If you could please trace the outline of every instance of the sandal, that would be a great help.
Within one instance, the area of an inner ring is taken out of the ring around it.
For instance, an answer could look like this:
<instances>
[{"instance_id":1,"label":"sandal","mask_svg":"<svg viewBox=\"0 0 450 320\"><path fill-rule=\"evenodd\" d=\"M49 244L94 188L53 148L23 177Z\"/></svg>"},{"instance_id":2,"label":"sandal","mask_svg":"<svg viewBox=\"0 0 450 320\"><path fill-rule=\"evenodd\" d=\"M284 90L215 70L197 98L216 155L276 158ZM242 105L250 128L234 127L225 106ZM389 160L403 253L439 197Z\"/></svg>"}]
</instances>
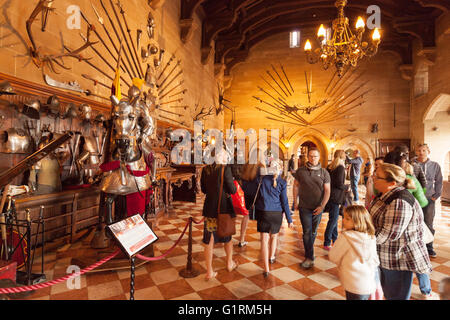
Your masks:
<instances>
[{"instance_id":1,"label":"sandal","mask_svg":"<svg viewBox=\"0 0 450 320\"><path fill-rule=\"evenodd\" d=\"M213 276L211 277L205 276L205 281L208 281L215 278L217 276L217 272L213 272Z\"/></svg>"},{"instance_id":2,"label":"sandal","mask_svg":"<svg viewBox=\"0 0 450 320\"><path fill-rule=\"evenodd\" d=\"M239 242L238 247L242 248L243 247L247 245L249 243L246 241L242 242Z\"/></svg>"},{"instance_id":3,"label":"sandal","mask_svg":"<svg viewBox=\"0 0 450 320\"><path fill-rule=\"evenodd\" d=\"M270 258L269 261L270 264L274 264L276 262L276 258L274 257L272 258Z\"/></svg>"},{"instance_id":4,"label":"sandal","mask_svg":"<svg viewBox=\"0 0 450 320\"><path fill-rule=\"evenodd\" d=\"M238 262L237 261L233 261L234 263L233 267L230 269L227 268L228 271L231 272L235 270L238 266Z\"/></svg>"}]
</instances>

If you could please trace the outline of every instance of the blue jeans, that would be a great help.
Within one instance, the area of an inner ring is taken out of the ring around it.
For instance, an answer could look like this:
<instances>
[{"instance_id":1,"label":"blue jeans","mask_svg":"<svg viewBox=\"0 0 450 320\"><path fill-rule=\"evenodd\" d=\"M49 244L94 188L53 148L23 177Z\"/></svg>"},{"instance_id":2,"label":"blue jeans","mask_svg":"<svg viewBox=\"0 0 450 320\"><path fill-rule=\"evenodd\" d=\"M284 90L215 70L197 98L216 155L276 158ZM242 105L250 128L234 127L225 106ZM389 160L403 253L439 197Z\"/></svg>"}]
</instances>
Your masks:
<instances>
[{"instance_id":1,"label":"blue jeans","mask_svg":"<svg viewBox=\"0 0 450 320\"><path fill-rule=\"evenodd\" d=\"M371 295L363 295L351 293L352 292L345 291L346 295L346 299L349 300L369 300L370 296Z\"/></svg>"},{"instance_id":2,"label":"blue jeans","mask_svg":"<svg viewBox=\"0 0 450 320\"><path fill-rule=\"evenodd\" d=\"M359 200L358 187L359 177L352 177L351 175L350 180L351 184L351 188L354 198L354 199L352 200L357 201Z\"/></svg>"},{"instance_id":3,"label":"blue jeans","mask_svg":"<svg viewBox=\"0 0 450 320\"><path fill-rule=\"evenodd\" d=\"M410 300L413 276L413 272L409 271L391 270L380 267L380 278L381 284L383 291L386 300Z\"/></svg>"},{"instance_id":4,"label":"blue jeans","mask_svg":"<svg viewBox=\"0 0 450 320\"><path fill-rule=\"evenodd\" d=\"M300 221L301 221L303 233L303 241L305 252L305 258L309 259L314 260L314 242L317 234L317 230L321 220L322 213L317 215L313 215L313 210L304 208L299 208Z\"/></svg>"},{"instance_id":5,"label":"blue jeans","mask_svg":"<svg viewBox=\"0 0 450 320\"><path fill-rule=\"evenodd\" d=\"M330 246L330 245L332 241L333 243L337 240L338 234L338 230L339 208L339 204L337 204L330 200L329 203L330 210L329 213L329 218L324 235L324 246Z\"/></svg>"},{"instance_id":6,"label":"blue jeans","mask_svg":"<svg viewBox=\"0 0 450 320\"><path fill-rule=\"evenodd\" d=\"M428 274L422 274L416 273L417 278L419 282L419 285L421 293L426 295L430 294L432 290L431 287L430 279Z\"/></svg>"}]
</instances>

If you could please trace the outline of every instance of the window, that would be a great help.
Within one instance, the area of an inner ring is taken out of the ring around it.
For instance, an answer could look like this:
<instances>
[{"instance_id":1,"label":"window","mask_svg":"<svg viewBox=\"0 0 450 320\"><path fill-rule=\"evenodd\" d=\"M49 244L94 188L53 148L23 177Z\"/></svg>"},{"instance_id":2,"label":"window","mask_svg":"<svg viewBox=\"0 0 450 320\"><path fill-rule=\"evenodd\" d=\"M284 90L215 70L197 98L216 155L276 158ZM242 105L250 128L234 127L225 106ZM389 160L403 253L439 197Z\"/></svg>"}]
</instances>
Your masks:
<instances>
[{"instance_id":1,"label":"window","mask_svg":"<svg viewBox=\"0 0 450 320\"><path fill-rule=\"evenodd\" d=\"M298 48L300 45L300 31L294 31L290 32L290 48Z\"/></svg>"}]
</instances>

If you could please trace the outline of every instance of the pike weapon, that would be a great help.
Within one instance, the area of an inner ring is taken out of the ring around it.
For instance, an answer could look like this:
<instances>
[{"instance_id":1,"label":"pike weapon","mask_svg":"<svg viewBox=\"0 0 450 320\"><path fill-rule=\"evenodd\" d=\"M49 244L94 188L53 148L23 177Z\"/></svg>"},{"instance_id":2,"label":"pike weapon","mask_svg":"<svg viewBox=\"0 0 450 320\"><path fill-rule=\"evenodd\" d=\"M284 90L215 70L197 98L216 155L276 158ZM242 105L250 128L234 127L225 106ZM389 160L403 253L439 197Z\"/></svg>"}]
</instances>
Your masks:
<instances>
[{"instance_id":1,"label":"pike weapon","mask_svg":"<svg viewBox=\"0 0 450 320\"><path fill-rule=\"evenodd\" d=\"M187 89L184 89L180 91L173 94L168 97L171 98L178 95L182 94L184 95L187 91Z\"/></svg>"},{"instance_id":2,"label":"pike weapon","mask_svg":"<svg viewBox=\"0 0 450 320\"><path fill-rule=\"evenodd\" d=\"M115 71L114 67L110 64L102 54L92 46L91 47L91 48L104 63L114 72L116 72ZM120 77L122 81L124 81L125 84L130 87L130 85L121 75ZM83 40L86 41L87 38L80 32L80 35Z\"/></svg>"},{"instance_id":3,"label":"pike weapon","mask_svg":"<svg viewBox=\"0 0 450 320\"><path fill-rule=\"evenodd\" d=\"M179 124L184 126L186 124L182 121L175 120L161 115L158 116L158 117L168 120L178 123L179 123Z\"/></svg>"},{"instance_id":4,"label":"pike weapon","mask_svg":"<svg viewBox=\"0 0 450 320\"><path fill-rule=\"evenodd\" d=\"M284 120L281 120L269 117L265 117L268 119L281 122L289 124L293 124L294 125L306 127L310 126L310 123L304 123L292 122Z\"/></svg>"},{"instance_id":5,"label":"pike weapon","mask_svg":"<svg viewBox=\"0 0 450 320\"><path fill-rule=\"evenodd\" d=\"M118 41L120 42L122 41L116 28L114 23L107 10L103 2L103 0L99 0L102 7L112 27ZM137 76L129 57L125 49L123 53L129 65L132 72L133 77L136 78Z\"/></svg>"},{"instance_id":6,"label":"pike weapon","mask_svg":"<svg viewBox=\"0 0 450 320\"><path fill-rule=\"evenodd\" d=\"M184 98L179 98L181 99L177 99L173 100L160 103L158 104L162 105L171 103L176 102L181 103L183 99Z\"/></svg>"},{"instance_id":7,"label":"pike weapon","mask_svg":"<svg viewBox=\"0 0 450 320\"><path fill-rule=\"evenodd\" d=\"M114 55L106 44L103 39L97 31L94 25L90 23L90 22L81 10L80 12L81 16L85 21L88 25L88 26L95 34L105 48L114 60L115 60L115 56ZM106 60L103 56L98 54L98 53L93 46L90 47L93 49L102 60ZM122 66L122 71L126 72L130 77L131 80L132 78L127 68L125 70ZM101 21L102 26L103 18L102 20L100 16L99 21ZM83 37L83 40L86 41L86 37ZM109 33L107 33L107 34L109 38Z\"/></svg>"},{"instance_id":8,"label":"pike weapon","mask_svg":"<svg viewBox=\"0 0 450 320\"><path fill-rule=\"evenodd\" d=\"M284 69L283 65L280 64L281 69L290 87L292 91L293 93L294 91L294 90Z\"/></svg>"},{"instance_id":9,"label":"pike weapon","mask_svg":"<svg viewBox=\"0 0 450 320\"><path fill-rule=\"evenodd\" d=\"M271 66L273 70L276 74L277 76L280 80L283 85L288 93L292 96L292 93L291 93L281 77L280 76L275 67L271 64Z\"/></svg>"},{"instance_id":10,"label":"pike weapon","mask_svg":"<svg viewBox=\"0 0 450 320\"><path fill-rule=\"evenodd\" d=\"M180 76L183 72L183 70L181 70L177 73L178 74L174 76L165 87L160 90L159 93L161 93L165 91L173 82L174 80Z\"/></svg>"},{"instance_id":11,"label":"pike weapon","mask_svg":"<svg viewBox=\"0 0 450 320\"><path fill-rule=\"evenodd\" d=\"M267 81L264 77L260 76L266 83L267 84L275 91L280 98L284 98L282 96L282 94L281 94Z\"/></svg>"},{"instance_id":12,"label":"pike weapon","mask_svg":"<svg viewBox=\"0 0 450 320\"><path fill-rule=\"evenodd\" d=\"M125 14L125 12L121 3L120 0L118 0L117 4L120 9L120 12L122 16L125 23L125 27L126 27L129 38L136 58L137 62L139 62L138 55L134 42L133 38L132 37L130 28L129 28ZM141 64L139 63L137 63L139 68L139 70L142 76L144 76L143 70Z\"/></svg>"},{"instance_id":13,"label":"pike weapon","mask_svg":"<svg viewBox=\"0 0 450 320\"><path fill-rule=\"evenodd\" d=\"M344 80L344 79L347 74L349 69L347 69L342 76L343 77L340 77L338 82L336 83L340 82L339 86L335 87L330 93L330 96L334 96L340 89L345 83L349 79L351 78L356 71L356 69L353 69L350 73L348 77Z\"/></svg>"},{"instance_id":14,"label":"pike weapon","mask_svg":"<svg viewBox=\"0 0 450 320\"><path fill-rule=\"evenodd\" d=\"M175 58L175 54L172 54L171 58L169 60L166 64L165 66L157 78L158 81L169 66L171 63Z\"/></svg>"},{"instance_id":15,"label":"pike weapon","mask_svg":"<svg viewBox=\"0 0 450 320\"><path fill-rule=\"evenodd\" d=\"M270 72L270 71L267 70L266 72L272 79L277 85L285 95L287 98L288 96L281 86L279 84L275 79Z\"/></svg>"},{"instance_id":16,"label":"pike weapon","mask_svg":"<svg viewBox=\"0 0 450 320\"><path fill-rule=\"evenodd\" d=\"M337 73L337 70L336 70L333 75L328 84L324 92L327 93L328 89L330 85L334 79Z\"/></svg>"},{"instance_id":17,"label":"pike weapon","mask_svg":"<svg viewBox=\"0 0 450 320\"><path fill-rule=\"evenodd\" d=\"M364 72L361 73L351 81L350 82L346 87L345 85L345 88L339 92L339 94L336 93L338 92L337 89L335 95L338 96L342 95L346 90L362 76ZM367 84L368 82L367 80L363 85Z\"/></svg>"},{"instance_id":18,"label":"pike weapon","mask_svg":"<svg viewBox=\"0 0 450 320\"><path fill-rule=\"evenodd\" d=\"M162 87L167 80L175 70L181 63L181 60L178 60L176 65L173 68L168 74L164 80L158 85L158 87Z\"/></svg>"},{"instance_id":19,"label":"pike weapon","mask_svg":"<svg viewBox=\"0 0 450 320\"><path fill-rule=\"evenodd\" d=\"M184 116L183 115L183 114L176 113L172 111L167 110L159 108L157 110L165 112L171 114L176 115L180 117Z\"/></svg>"},{"instance_id":20,"label":"pike weapon","mask_svg":"<svg viewBox=\"0 0 450 320\"><path fill-rule=\"evenodd\" d=\"M311 93L308 83L307 73L308 72L304 71L306 84L308 99L309 105L311 102Z\"/></svg>"},{"instance_id":21,"label":"pike weapon","mask_svg":"<svg viewBox=\"0 0 450 320\"><path fill-rule=\"evenodd\" d=\"M181 80L178 84L171 88L168 92L163 95L160 96L159 99L163 99L166 96L172 92L177 88L181 86L184 82L184 80Z\"/></svg>"},{"instance_id":22,"label":"pike weapon","mask_svg":"<svg viewBox=\"0 0 450 320\"><path fill-rule=\"evenodd\" d=\"M102 82L101 82L86 74L82 74L82 78L83 77L86 79L94 82L94 86L96 86L98 84L108 89L112 88L111 87L107 85Z\"/></svg>"},{"instance_id":23,"label":"pike weapon","mask_svg":"<svg viewBox=\"0 0 450 320\"><path fill-rule=\"evenodd\" d=\"M110 3L115 17L116 17L117 22L122 35L131 57L136 70L137 70L137 73L141 79L145 76L144 75L140 73L140 69L138 67L138 63L137 63L133 54L133 52L131 49L125 33L122 26L120 19L117 13L116 9L112 0L109 0Z\"/></svg>"},{"instance_id":24,"label":"pike weapon","mask_svg":"<svg viewBox=\"0 0 450 320\"><path fill-rule=\"evenodd\" d=\"M256 109L262 112L264 112L271 115L279 118L284 119L283 117L270 112L263 109L259 107L255 107Z\"/></svg>"},{"instance_id":25,"label":"pike weapon","mask_svg":"<svg viewBox=\"0 0 450 320\"><path fill-rule=\"evenodd\" d=\"M64 89L76 92L83 93L87 96L94 96L102 99L109 100L109 99L103 96L99 95L93 93L89 90L82 89L76 81L65 83L59 82L53 79L46 74L44 74L44 78L46 83L51 86L57 88Z\"/></svg>"}]
</instances>

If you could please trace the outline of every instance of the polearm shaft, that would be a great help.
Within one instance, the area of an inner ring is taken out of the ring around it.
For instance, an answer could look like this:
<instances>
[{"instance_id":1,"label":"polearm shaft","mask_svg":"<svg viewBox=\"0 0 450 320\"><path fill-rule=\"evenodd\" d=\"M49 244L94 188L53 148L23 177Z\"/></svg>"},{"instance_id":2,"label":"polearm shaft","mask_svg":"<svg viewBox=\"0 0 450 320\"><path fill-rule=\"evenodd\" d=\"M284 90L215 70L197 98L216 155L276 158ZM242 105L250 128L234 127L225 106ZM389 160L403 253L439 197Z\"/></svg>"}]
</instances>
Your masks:
<instances>
[{"instance_id":1,"label":"polearm shaft","mask_svg":"<svg viewBox=\"0 0 450 320\"><path fill-rule=\"evenodd\" d=\"M102 54L92 46L90 46L91 48L104 63L114 72L116 72L115 71L114 67L110 64ZM121 75L120 78L126 85L130 87L130 85ZM86 41L86 38L81 32L80 35L82 38L82 39Z\"/></svg>"},{"instance_id":2,"label":"polearm shaft","mask_svg":"<svg viewBox=\"0 0 450 320\"><path fill-rule=\"evenodd\" d=\"M277 105L275 102L275 105L269 103L258 97L253 96L253 98L254 98L260 102L264 103L274 108L282 114L292 119L294 119L302 122L307 123L307 121L296 113L288 113L284 107Z\"/></svg>"},{"instance_id":3,"label":"polearm shaft","mask_svg":"<svg viewBox=\"0 0 450 320\"><path fill-rule=\"evenodd\" d=\"M105 48L114 60L116 59L116 58L104 41L103 39L98 33L94 25L89 22L89 21L82 11L80 11L81 17L83 18L90 28L95 34ZM127 68L125 70L122 66L122 71L126 72L129 76L131 80L132 78ZM99 57L103 58L102 56ZM93 46L90 47L93 48Z\"/></svg>"},{"instance_id":4,"label":"polearm shaft","mask_svg":"<svg viewBox=\"0 0 450 320\"><path fill-rule=\"evenodd\" d=\"M116 28L102 0L99 0L102 7L112 27L118 41L120 42L122 41ZM126 51L124 49L123 53L130 67L132 74L132 75L135 79L137 76L137 74L133 68L132 64L130 60Z\"/></svg>"},{"instance_id":5,"label":"polearm shaft","mask_svg":"<svg viewBox=\"0 0 450 320\"><path fill-rule=\"evenodd\" d=\"M283 117L270 112L258 107L255 107L256 109L262 112L264 112L271 115L279 118L284 119Z\"/></svg>"},{"instance_id":6,"label":"polearm shaft","mask_svg":"<svg viewBox=\"0 0 450 320\"><path fill-rule=\"evenodd\" d=\"M333 95L331 94L336 86L341 80L342 80L343 76L344 78L349 69L349 66L345 71L343 75L341 76L338 75L338 79L337 80L332 86L330 90L330 92L328 92L328 95L331 96Z\"/></svg>"},{"instance_id":7,"label":"polearm shaft","mask_svg":"<svg viewBox=\"0 0 450 320\"><path fill-rule=\"evenodd\" d=\"M285 95L287 98L288 96L281 86L279 84L275 79L270 72L270 71L267 70L266 72L272 79L277 85Z\"/></svg>"},{"instance_id":8,"label":"polearm shaft","mask_svg":"<svg viewBox=\"0 0 450 320\"><path fill-rule=\"evenodd\" d=\"M288 78L283 66L280 64L281 69L290 87L292 91L293 93L294 91L294 90L289 80L289 78Z\"/></svg>"},{"instance_id":9,"label":"polearm shaft","mask_svg":"<svg viewBox=\"0 0 450 320\"><path fill-rule=\"evenodd\" d=\"M349 79L351 78L356 71L356 69L353 69L349 76L344 80L344 78L347 74L348 73L348 69L347 69L339 80L340 82L339 86L334 88L334 89L331 93L330 91L330 96L334 96L340 89L345 83Z\"/></svg>"},{"instance_id":10,"label":"polearm shaft","mask_svg":"<svg viewBox=\"0 0 450 320\"><path fill-rule=\"evenodd\" d=\"M158 117L168 120L178 123L179 123L179 124L184 126L185 124L184 122L176 120L160 115Z\"/></svg>"},{"instance_id":11,"label":"polearm shaft","mask_svg":"<svg viewBox=\"0 0 450 320\"><path fill-rule=\"evenodd\" d=\"M175 112L159 108L157 110L165 112L171 114L176 115L181 117L184 115Z\"/></svg>"},{"instance_id":12,"label":"polearm shaft","mask_svg":"<svg viewBox=\"0 0 450 320\"><path fill-rule=\"evenodd\" d=\"M181 98L179 99L177 99L173 100L160 103L158 104L162 105L169 104L169 103L178 102L178 103L182 102L183 99Z\"/></svg>"},{"instance_id":13,"label":"polearm shaft","mask_svg":"<svg viewBox=\"0 0 450 320\"><path fill-rule=\"evenodd\" d=\"M143 77L144 73L141 65L139 62L139 57L135 46L134 41L131 34L131 30L128 25L125 15L125 11L123 10L123 6L121 5L120 0L119 0L117 4L119 6L121 14L125 23L125 28L126 26L127 31L135 56L136 59L138 63L137 63L141 74Z\"/></svg>"},{"instance_id":14,"label":"polearm shaft","mask_svg":"<svg viewBox=\"0 0 450 320\"><path fill-rule=\"evenodd\" d=\"M305 76L306 86L308 98L308 102L311 103L311 94L310 89L308 84L307 73L306 71L304 72Z\"/></svg>"},{"instance_id":15,"label":"polearm shaft","mask_svg":"<svg viewBox=\"0 0 450 320\"><path fill-rule=\"evenodd\" d=\"M350 82L346 87L345 85L345 88L338 93L337 92L339 91L336 91L336 94L335 95L339 97L341 95L349 88L350 88L352 84L353 86L353 82L354 84L363 74L363 72L360 74L351 81ZM366 81L366 82L362 84L364 85L368 83L368 81ZM361 88L362 86L362 85L360 86Z\"/></svg>"},{"instance_id":16,"label":"polearm shaft","mask_svg":"<svg viewBox=\"0 0 450 320\"><path fill-rule=\"evenodd\" d=\"M310 125L310 123L297 123L284 120L281 120L269 117L265 117L268 119L281 122L289 124L297 125L299 126L306 127Z\"/></svg>"},{"instance_id":17,"label":"polearm shaft","mask_svg":"<svg viewBox=\"0 0 450 320\"><path fill-rule=\"evenodd\" d=\"M276 74L277 76L280 80L283 85L288 93L292 96L292 93L291 93L281 77L280 76L275 67L271 64L271 66L273 70Z\"/></svg>"},{"instance_id":18,"label":"polearm shaft","mask_svg":"<svg viewBox=\"0 0 450 320\"><path fill-rule=\"evenodd\" d=\"M169 66L174 59L175 59L175 56L174 53L166 64L165 66L159 75L158 75L157 79L158 81Z\"/></svg>"},{"instance_id":19,"label":"polearm shaft","mask_svg":"<svg viewBox=\"0 0 450 320\"><path fill-rule=\"evenodd\" d=\"M91 5L97 18L99 22L102 26L104 31L113 47L117 55L119 54L119 50L111 37L110 33L106 28L103 18L100 15L94 6L91 1ZM126 72L132 81L133 77L133 76L128 67L124 62L123 64L123 68L121 64L121 68L124 72L124 68L125 68ZM117 60L116 56L112 55L115 61ZM97 37L101 40L101 38L96 32ZM104 43L105 47L107 46Z\"/></svg>"},{"instance_id":20,"label":"polearm shaft","mask_svg":"<svg viewBox=\"0 0 450 320\"><path fill-rule=\"evenodd\" d=\"M282 98L282 94L281 94L267 81L264 77L260 76L266 83L267 84L275 91L280 98Z\"/></svg>"},{"instance_id":21,"label":"polearm shaft","mask_svg":"<svg viewBox=\"0 0 450 320\"><path fill-rule=\"evenodd\" d=\"M160 96L159 99L162 99L172 92L177 88L181 86L184 82L184 80L181 81L176 85L169 90L168 92L163 95Z\"/></svg>"},{"instance_id":22,"label":"polearm shaft","mask_svg":"<svg viewBox=\"0 0 450 320\"><path fill-rule=\"evenodd\" d=\"M337 70L336 70L333 75L326 88L324 92L327 93L328 89L335 77L337 73Z\"/></svg>"},{"instance_id":23,"label":"polearm shaft","mask_svg":"<svg viewBox=\"0 0 450 320\"><path fill-rule=\"evenodd\" d=\"M177 78L183 73L183 70L180 70L169 82L165 87L160 90L160 93L163 93L173 82Z\"/></svg>"},{"instance_id":24,"label":"polearm shaft","mask_svg":"<svg viewBox=\"0 0 450 320\"><path fill-rule=\"evenodd\" d=\"M184 95L186 93L187 89L184 89L180 91L173 94L168 97L171 98L178 95L182 94Z\"/></svg>"},{"instance_id":25,"label":"polearm shaft","mask_svg":"<svg viewBox=\"0 0 450 320\"><path fill-rule=\"evenodd\" d=\"M168 74L166 77L158 86L161 88L175 70L181 63L181 59L180 61L179 59L177 63L173 68Z\"/></svg>"},{"instance_id":26,"label":"polearm shaft","mask_svg":"<svg viewBox=\"0 0 450 320\"><path fill-rule=\"evenodd\" d=\"M133 62L136 70L137 70L137 73L141 79L145 76L144 75L140 73L140 70L137 65L139 64L135 61L135 60L134 56L127 39L126 35L124 31L118 15L113 3L112 0L109 0L112 8L113 10L114 16L115 16L120 29L124 40L129 52Z\"/></svg>"}]
</instances>

